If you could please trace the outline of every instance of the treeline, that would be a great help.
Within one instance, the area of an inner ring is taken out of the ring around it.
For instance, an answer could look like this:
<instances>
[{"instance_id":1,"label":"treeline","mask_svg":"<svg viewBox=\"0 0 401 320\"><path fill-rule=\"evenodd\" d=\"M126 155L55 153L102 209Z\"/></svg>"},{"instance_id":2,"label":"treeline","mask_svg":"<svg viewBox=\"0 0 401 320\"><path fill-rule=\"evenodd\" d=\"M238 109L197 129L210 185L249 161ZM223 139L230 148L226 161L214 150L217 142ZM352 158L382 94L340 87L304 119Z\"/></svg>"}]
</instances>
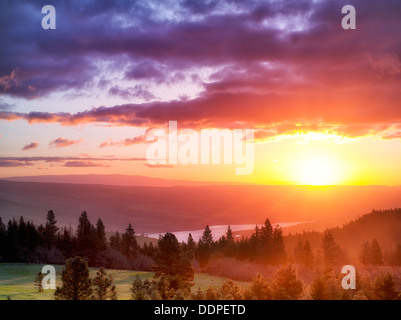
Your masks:
<instances>
[{"instance_id":1,"label":"treeline","mask_svg":"<svg viewBox=\"0 0 401 320\"><path fill-rule=\"evenodd\" d=\"M356 231L361 229L361 225L370 226L374 222L379 225L378 220L383 224L388 216L393 225L401 218L401 209L375 211L343 227L348 236L348 230L355 231L353 238L346 238L348 243L359 247L358 251L350 257L347 251L348 247L339 245L344 237L339 228L332 229L322 233L305 233L298 235L289 235L284 238L281 228L272 226L268 218L261 227L256 226L254 231L250 237L235 237L229 225L226 234L215 240L209 227L205 227L202 237L196 242L190 233L187 242L177 243L181 251L185 253L191 264L195 261L202 268L206 266L211 259L225 257L234 258L238 260L258 263L275 265L289 262L306 265L311 268L322 265L335 265L359 262L368 265L401 265L401 245L399 244L391 251L387 250L383 251L381 245L377 239L367 241L360 237L355 237ZM58 228L55 213L51 209L47 214L46 223L37 227L31 221L25 221L22 216L19 220L13 219L6 224L0 219L0 261L9 262L19 262L50 263L63 264L66 259L77 256L85 257L88 262L89 266L119 269L145 270L150 271L153 267L155 257L158 253L160 244L154 245L151 241L139 247L133 226L129 224L123 233L117 232L106 238L106 227L99 218L94 226L85 211L80 214L77 228L75 232L66 227ZM285 244L297 241L288 253Z\"/></svg>"},{"instance_id":2,"label":"treeline","mask_svg":"<svg viewBox=\"0 0 401 320\"><path fill-rule=\"evenodd\" d=\"M205 227L202 237L195 247L195 259L204 267L213 256L223 256L232 257L241 260L248 260L254 262L272 264L279 264L284 263L287 257L284 245L284 238L280 227L273 228L269 220L267 219L262 227L256 226L252 235L248 238L235 239L230 226L228 226L226 234L221 237L216 241L214 241L209 225ZM193 242L192 236L189 234L187 245Z\"/></svg>"},{"instance_id":3,"label":"treeline","mask_svg":"<svg viewBox=\"0 0 401 320\"><path fill-rule=\"evenodd\" d=\"M0 261L9 262L37 262L63 264L66 259L77 256L85 257L88 262L89 266L98 267L143 270L150 270L153 264L153 260L158 251L159 244L155 247L152 242L146 243L141 247L138 245L134 228L130 223L124 233L116 232L107 239L104 223L99 218L95 225L91 223L85 211L80 215L77 230L73 233L68 227L58 228L56 218L54 213L51 209L47 214L45 225L35 226L31 221L25 221L23 217L18 220L12 219L5 225L0 216ZM273 264L283 263L286 259L286 255L281 228L273 228L270 222L267 218L265 224L260 228L256 226L255 231L250 238L235 239L232 231L229 225L225 235L215 241L209 226L205 227L202 238L197 242L189 235L187 242L177 244L183 252L187 252L191 262L196 259L201 267L205 266L212 257L217 255L231 257L242 260Z\"/></svg>"},{"instance_id":4,"label":"treeline","mask_svg":"<svg viewBox=\"0 0 401 320\"><path fill-rule=\"evenodd\" d=\"M18 220L12 219L5 225L0 216L0 261L7 262L23 262L64 264L66 259L77 256L85 257L90 266L97 267L143 270L150 270L153 263L152 257L154 249L151 243L144 248L139 247L133 227L130 223L123 234L116 233L107 240L105 227L101 219L97 219L96 226L91 223L85 211L80 215L77 229L75 233L65 227L59 229L54 212L50 210L47 214L45 225L35 226L31 221L25 221L23 217Z\"/></svg>"}]
</instances>

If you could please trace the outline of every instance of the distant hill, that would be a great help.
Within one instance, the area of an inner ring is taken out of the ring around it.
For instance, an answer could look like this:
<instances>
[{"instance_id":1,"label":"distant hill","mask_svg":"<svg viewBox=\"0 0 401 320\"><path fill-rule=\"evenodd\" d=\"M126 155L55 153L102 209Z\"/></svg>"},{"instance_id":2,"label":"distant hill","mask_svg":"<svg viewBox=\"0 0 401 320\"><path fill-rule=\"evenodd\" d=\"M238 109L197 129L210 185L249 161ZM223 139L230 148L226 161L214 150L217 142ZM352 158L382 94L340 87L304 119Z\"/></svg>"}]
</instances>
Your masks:
<instances>
[{"instance_id":1,"label":"distant hill","mask_svg":"<svg viewBox=\"0 0 401 320\"><path fill-rule=\"evenodd\" d=\"M375 238L379 243L383 252L395 250L396 245L401 243L401 209L390 209L381 211L375 210L339 227L329 229L335 240L346 253L354 257L358 257L362 242L367 240L371 241ZM304 232L285 236L285 243L288 253L292 254L299 239L308 240L315 251L320 248L323 232Z\"/></svg>"},{"instance_id":2,"label":"distant hill","mask_svg":"<svg viewBox=\"0 0 401 320\"><path fill-rule=\"evenodd\" d=\"M117 186L51 183L17 182L0 180L0 214L4 221L14 217L23 216L37 224L44 223L47 211L53 209L60 225L76 227L80 213L85 210L94 224L99 217L103 220L108 230L124 230L130 221L138 233L152 233L202 229L207 225L262 224L268 217L272 223L285 222L318 221L318 231L328 227L340 225L376 208L401 207L401 187L365 186L338 186L318 187L296 186L183 186L167 187Z\"/></svg>"},{"instance_id":3,"label":"distant hill","mask_svg":"<svg viewBox=\"0 0 401 320\"><path fill-rule=\"evenodd\" d=\"M49 175L27 176L12 177L2 178L1 180L24 182L34 182L57 183L88 184L122 186L134 186L157 187L189 186L220 185L237 185L240 183L226 182L208 182L184 180L176 180L148 177L137 175L132 175L110 174L106 175L96 174L88 174L86 175Z\"/></svg>"}]
</instances>

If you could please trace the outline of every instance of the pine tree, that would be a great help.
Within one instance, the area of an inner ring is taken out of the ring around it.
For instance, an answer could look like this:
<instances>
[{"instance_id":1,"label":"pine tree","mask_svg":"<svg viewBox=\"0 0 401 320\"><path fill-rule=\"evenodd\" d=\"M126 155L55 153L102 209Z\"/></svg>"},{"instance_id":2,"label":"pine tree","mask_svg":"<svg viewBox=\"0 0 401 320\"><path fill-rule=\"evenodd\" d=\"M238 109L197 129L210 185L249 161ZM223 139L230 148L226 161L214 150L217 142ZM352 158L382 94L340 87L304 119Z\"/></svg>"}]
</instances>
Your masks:
<instances>
[{"instance_id":1,"label":"pine tree","mask_svg":"<svg viewBox=\"0 0 401 320\"><path fill-rule=\"evenodd\" d=\"M19 222L17 232L18 244L19 244L21 248L27 248L28 246L28 236L27 225L22 216L21 215Z\"/></svg>"},{"instance_id":2,"label":"pine tree","mask_svg":"<svg viewBox=\"0 0 401 320\"><path fill-rule=\"evenodd\" d=\"M107 275L106 271L102 268L100 268L98 272L97 270L96 276L93 280L92 283L94 287L92 294L92 299L95 300L117 300L117 296L116 292L115 287L113 283L112 277Z\"/></svg>"},{"instance_id":3,"label":"pine tree","mask_svg":"<svg viewBox=\"0 0 401 320\"><path fill-rule=\"evenodd\" d=\"M314 259L314 258L311 246L309 240L306 240L302 250L301 259L301 263L311 268L313 267Z\"/></svg>"},{"instance_id":4,"label":"pine tree","mask_svg":"<svg viewBox=\"0 0 401 320\"><path fill-rule=\"evenodd\" d=\"M282 232L282 229L278 227L274 229L272 237L272 262L277 263L283 263L286 255L284 245L284 240Z\"/></svg>"},{"instance_id":5,"label":"pine tree","mask_svg":"<svg viewBox=\"0 0 401 320\"><path fill-rule=\"evenodd\" d=\"M273 293L273 298L277 300L296 300L302 295L303 291L303 285L302 281L297 278L296 274L296 270L290 265L284 266L277 272L273 281L273 287L272 285Z\"/></svg>"},{"instance_id":6,"label":"pine tree","mask_svg":"<svg viewBox=\"0 0 401 320\"><path fill-rule=\"evenodd\" d=\"M202 237L199 242L206 246L211 247L213 243L213 240L212 231L211 231L209 226L207 224L206 226L203 233Z\"/></svg>"},{"instance_id":7,"label":"pine tree","mask_svg":"<svg viewBox=\"0 0 401 320\"><path fill-rule=\"evenodd\" d=\"M121 237L119 233L120 232L116 232L115 234L110 237L109 244L110 248L114 249L115 250L120 251L121 249Z\"/></svg>"},{"instance_id":8,"label":"pine tree","mask_svg":"<svg viewBox=\"0 0 401 320\"><path fill-rule=\"evenodd\" d=\"M324 256L324 260L327 266L328 265L333 265L338 263L339 257L339 248L337 244L335 243L334 238L331 232L327 230L324 234L322 239L322 243L321 245L323 252Z\"/></svg>"},{"instance_id":9,"label":"pine tree","mask_svg":"<svg viewBox=\"0 0 401 320\"><path fill-rule=\"evenodd\" d=\"M38 272L37 276L36 277L34 282L34 286L38 288L38 292L40 293L43 292L43 288L42 281L44 277L42 273L43 272Z\"/></svg>"},{"instance_id":10,"label":"pine tree","mask_svg":"<svg viewBox=\"0 0 401 320\"><path fill-rule=\"evenodd\" d=\"M147 279L143 280L140 279L138 275L136 275L135 279L130 289L132 293L131 295L131 299L134 300L148 300L155 296L155 292L154 283L153 283Z\"/></svg>"},{"instance_id":11,"label":"pine tree","mask_svg":"<svg viewBox=\"0 0 401 320\"><path fill-rule=\"evenodd\" d=\"M367 265L372 263L373 262L372 257L372 250L371 245L369 241L364 241L361 245L361 247L360 252L358 257L360 262Z\"/></svg>"},{"instance_id":12,"label":"pine tree","mask_svg":"<svg viewBox=\"0 0 401 320\"><path fill-rule=\"evenodd\" d=\"M196 248L196 244L193 238L191 233L189 233L186 245L186 251L187 249L188 257L192 260L194 257Z\"/></svg>"},{"instance_id":13,"label":"pine tree","mask_svg":"<svg viewBox=\"0 0 401 320\"><path fill-rule=\"evenodd\" d=\"M377 277L375 281L374 287L374 291L376 296L379 300L393 300L400 299L400 293L396 288L396 283L392 274L388 272L387 273L383 273L378 276Z\"/></svg>"},{"instance_id":14,"label":"pine tree","mask_svg":"<svg viewBox=\"0 0 401 320\"><path fill-rule=\"evenodd\" d=\"M57 231L59 230L57 226L56 225L57 221L55 219L55 215L54 213L51 209L47 214L46 223L43 231L44 239L46 245L48 249L49 249L55 245L57 238Z\"/></svg>"},{"instance_id":15,"label":"pine tree","mask_svg":"<svg viewBox=\"0 0 401 320\"><path fill-rule=\"evenodd\" d=\"M244 291L237 283L230 279L227 279L223 284L219 291L220 291L220 294L224 300L240 300L244 298Z\"/></svg>"},{"instance_id":16,"label":"pine tree","mask_svg":"<svg viewBox=\"0 0 401 320\"><path fill-rule=\"evenodd\" d=\"M269 219L266 219L265 223L262 227L261 226L259 240L260 238L259 245L259 254L261 258L265 261L270 261L273 251L272 253L273 248L272 244L273 236L273 229Z\"/></svg>"},{"instance_id":17,"label":"pine tree","mask_svg":"<svg viewBox=\"0 0 401 320\"><path fill-rule=\"evenodd\" d=\"M313 280L313 281L310 287L310 293L313 300L328 300L328 295L326 286L324 278L320 275Z\"/></svg>"},{"instance_id":18,"label":"pine tree","mask_svg":"<svg viewBox=\"0 0 401 320\"><path fill-rule=\"evenodd\" d=\"M252 279L252 280L247 290L246 289L245 298L248 300L271 300L272 298L272 292L269 284L267 280L259 273Z\"/></svg>"},{"instance_id":19,"label":"pine tree","mask_svg":"<svg viewBox=\"0 0 401 320\"><path fill-rule=\"evenodd\" d=\"M102 251L106 249L107 245L105 230L105 227L101 219L98 219L97 223L96 224L96 248L98 251Z\"/></svg>"},{"instance_id":20,"label":"pine tree","mask_svg":"<svg viewBox=\"0 0 401 320\"><path fill-rule=\"evenodd\" d=\"M230 226L230 224L227 229L226 235L226 239L228 243L228 244L232 244L234 241L234 237L233 232Z\"/></svg>"},{"instance_id":21,"label":"pine tree","mask_svg":"<svg viewBox=\"0 0 401 320\"><path fill-rule=\"evenodd\" d=\"M375 238L371 243L371 249L372 259L372 263L375 265L383 265L383 256L381 248L377 240Z\"/></svg>"},{"instance_id":22,"label":"pine tree","mask_svg":"<svg viewBox=\"0 0 401 320\"><path fill-rule=\"evenodd\" d=\"M205 266L209 260L212 252L213 240L212 232L211 231L208 225L206 225L202 237L199 241L198 243L198 247L196 253L196 258L200 264L201 266Z\"/></svg>"},{"instance_id":23,"label":"pine tree","mask_svg":"<svg viewBox=\"0 0 401 320\"><path fill-rule=\"evenodd\" d=\"M0 257L1 257L5 254L6 238L6 227L2 220L1 216L0 218Z\"/></svg>"},{"instance_id":24,"label":"pine tree","mask_svg":"<svg viewBox=\"0 0 401 320\"><path fill-rule=\"evenodd\" d=\"M121 245L121 252L127 257L131 259L133 259L138 255L139 249L135 235L135 232L130 223L126 231L122 236Z\"/></svg>"},{"instance_id":25,"label":"pine tree","mask_svg":"<svg viewBox=\"0 0 401 320\"><path fill-rule=\"evenodd\" d=\"M159 238L158 245L158 249L156 254L154 258L155 263L154 268L156 272L156 276L158 277L164 274L168 276L177 276L181 278L184 282L189 282L193 280L194 276L194 270L191 261L186 254L182 252L178 241L174 234L170 233L166 233L164 236Z\"/></svg>"},{"instance_id":26,"label":"pine tree","mask_svg":"<svg viewBox=\"0 0 401 320\"><path fill-rule=\"evenodd\" d=\"M195 292L191 295L192 300L205 300L205 295L203 291L200 287L198 287Z\"/></svg>"},{"instance_id":27,"label":"pine tree","mask_svg":"<svg viewBox=\"0 0 401 320\"><path fill-rule=\"evenodd\" d=\"M18 241L18 224L14 217L13 219L8 221L6 234L7 234L6 240L5 251L5 256L11 261L19 261L20 252L21 248Z\"/></svg>"},{"instance_id":28,"label":"pine tree","mask_svg":"<svg viewBox=\"0 0 401 320\"><path fill-rule=\"evenodd\" d=\"M91 223L88 218L86 211L83 211L79 219L79 222L77 230L77 234L78 248L82 255L89 255L93 253L94 245L94 240L93 233L94 229Z\"/></svg>"},{"instance_id":29,"label":"pine tree","mask_svg":"<svg viewBox=\"0 0 401 320\"><path fill-rule=\"evenodd\" d=\"M91 280L89 276L89 272L87 262L84 258L78 257L67 259L65 268L63 268L62 273L62 280L63 284L61 288L57 287L55 294L55 298L58 300L89 300L91 296L92 292L91 285Z\"/></svg>"}]
</instances>

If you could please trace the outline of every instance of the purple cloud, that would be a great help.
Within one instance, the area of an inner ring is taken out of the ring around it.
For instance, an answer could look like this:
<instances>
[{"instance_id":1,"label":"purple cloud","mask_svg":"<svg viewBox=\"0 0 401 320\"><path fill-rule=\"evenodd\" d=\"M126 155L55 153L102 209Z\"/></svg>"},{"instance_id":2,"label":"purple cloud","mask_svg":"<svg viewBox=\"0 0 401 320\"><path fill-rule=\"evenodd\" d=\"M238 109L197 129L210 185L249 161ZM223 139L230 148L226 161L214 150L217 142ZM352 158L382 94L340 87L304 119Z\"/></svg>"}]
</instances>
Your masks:
<instances>
[{"instance_id":1,"label":"purple cloud","mask_svg":"<svg viewBox=\"0 0 401 320\"><path fill-rule=\"evenodd\" d=\"M29 144L24 146L22 149L24 151L37 148L40 145L36 142L33 142Z\"/></svg>"},{"instance_id":2,"label":"purple cloud","mask_svg":"<svg viewBox=\"0 0 401 320\"><path fill-rule=\"evenodd\" d=\"M82 139L78 140L70 140L62 138L58 138L54 140L52 140L49 144L49 146L52 147L59 148L66 147L74 145L76 145L82 142Z\"/></svg>"}]
</instances>

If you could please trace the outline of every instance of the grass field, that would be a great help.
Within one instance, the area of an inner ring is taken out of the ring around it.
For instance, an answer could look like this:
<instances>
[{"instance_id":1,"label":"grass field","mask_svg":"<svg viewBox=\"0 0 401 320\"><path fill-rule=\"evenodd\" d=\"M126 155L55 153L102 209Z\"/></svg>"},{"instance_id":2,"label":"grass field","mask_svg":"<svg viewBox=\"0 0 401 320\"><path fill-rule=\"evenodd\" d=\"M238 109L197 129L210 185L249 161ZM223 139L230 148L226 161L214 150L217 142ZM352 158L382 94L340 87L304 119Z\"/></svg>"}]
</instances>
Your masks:
<instances>
[{"instance_id":1,"label":"grass field","mask_svg":"<svg viewBox=\"0 0 401 320\"><path fill-rule=\"evenodd\" d=\"M41 294L34 286L34 281L38 273L44 265L34 264L4 263L0 263L0 300L4 300L9 298L13 300L50 300L54 299L54 290L45 290ZM126 270L116 270L108 269L107 273L112 275L119 300L129 299L131 295L130 288L137 274L142 279L150 279L155 275L151 272L146 272ZM202 273L196 273L194 283L193 290L199 287L204 290L210 286L221 286L226 279L223 277L212 276ZM54 265L56 269L56 280L57 286L62 286L61 273L63 266L59 265ZM94 278L97 270L96 268L90 268L90 277ZM245 287L247 286L248 282L241 282L237 281L237 283Z\"/></svg>"}]
</instances>

